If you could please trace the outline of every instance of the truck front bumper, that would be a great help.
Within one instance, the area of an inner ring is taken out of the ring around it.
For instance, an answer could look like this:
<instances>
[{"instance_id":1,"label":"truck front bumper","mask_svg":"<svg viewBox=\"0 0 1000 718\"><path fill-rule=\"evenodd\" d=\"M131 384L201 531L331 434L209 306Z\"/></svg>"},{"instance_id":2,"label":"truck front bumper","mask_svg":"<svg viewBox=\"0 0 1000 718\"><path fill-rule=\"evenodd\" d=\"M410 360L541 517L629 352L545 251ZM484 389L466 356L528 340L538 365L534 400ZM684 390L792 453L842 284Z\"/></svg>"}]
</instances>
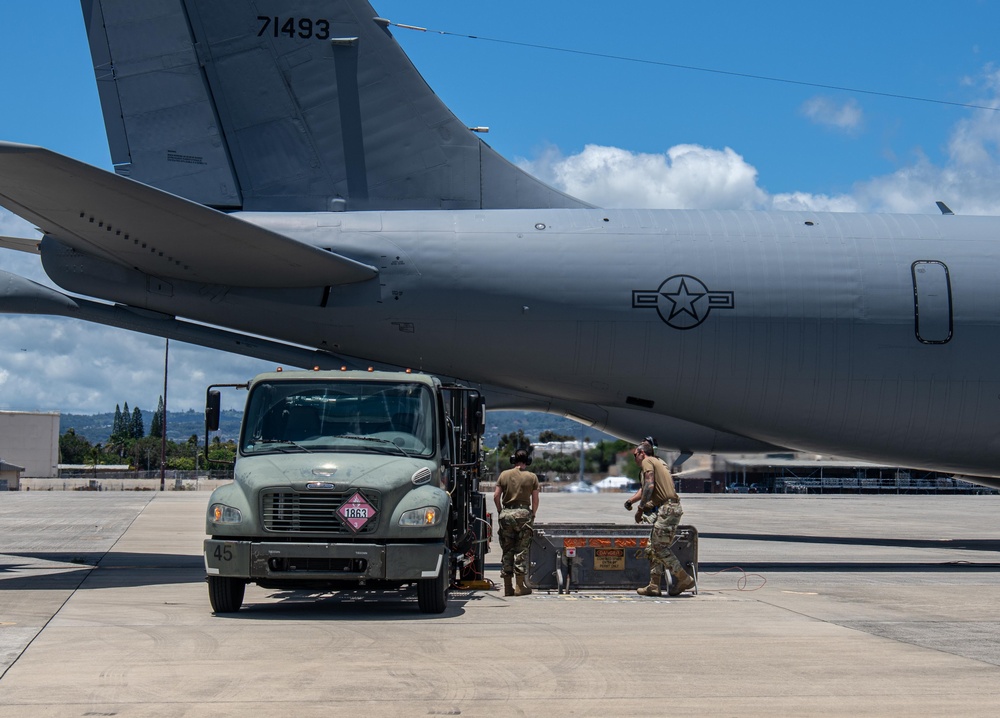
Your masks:
<instances>
[{"instance_id":1,"label":"truck front bumper","mask_svg":"<svg viewBox=\"0 0 1000 718\"><path fill-rule=\"evenodd\" d=\"M297 543L207 539L204 543L204 556L207 575L245 578L249 580L301 580L305 581L342 580L371 580L408 581L437 577L444 568L445 547L443 543L399 543L377 544L343 543Z\"/></svg>"}]
</instances>

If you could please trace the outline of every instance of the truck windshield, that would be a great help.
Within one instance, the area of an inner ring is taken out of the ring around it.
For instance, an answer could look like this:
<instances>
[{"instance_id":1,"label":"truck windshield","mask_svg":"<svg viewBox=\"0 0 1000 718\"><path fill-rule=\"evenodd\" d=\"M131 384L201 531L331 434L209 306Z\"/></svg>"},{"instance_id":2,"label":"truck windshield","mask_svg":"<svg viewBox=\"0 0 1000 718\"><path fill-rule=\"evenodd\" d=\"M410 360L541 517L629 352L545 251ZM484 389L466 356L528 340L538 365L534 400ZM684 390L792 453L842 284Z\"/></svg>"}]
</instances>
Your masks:
<instances>
[{"instance_id":1,"label":"truck windshield","mask_svg":"<svg viewBox=\"0 0 1000 718\"><path fill-rule=\"evenodd\" d=\"M274 381L255 384L251 390L241 431L241 453L246 454L333 451L387 453L398 455L429 456L434 453L434 402L429 388L422 383L345 381Z\"/></svg>"}]
</instances>

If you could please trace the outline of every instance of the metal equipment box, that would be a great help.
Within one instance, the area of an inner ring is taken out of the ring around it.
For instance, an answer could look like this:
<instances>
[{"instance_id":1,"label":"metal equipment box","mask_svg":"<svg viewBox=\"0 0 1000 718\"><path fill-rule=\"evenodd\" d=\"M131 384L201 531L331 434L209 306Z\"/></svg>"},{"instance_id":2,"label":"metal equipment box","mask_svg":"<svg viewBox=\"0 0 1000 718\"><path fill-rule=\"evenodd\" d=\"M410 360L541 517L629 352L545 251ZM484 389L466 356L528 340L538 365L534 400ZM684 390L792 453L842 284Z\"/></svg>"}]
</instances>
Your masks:
<instances>
[{"instance_id":1,"label":"metal equipment box","mask_svg":"<svg viewBox=\"0 0 1000 718\"><path fill-rule=\"evenodd\" d=\"M561 593L582 589L612 589L633 588L646 585L649 579L649 563L646 552L652 525L585 524L535 524L533 537L529 552L529 583L540 590L557 590ZM696 580L695 591L697 591L697 530L691 525L680 525L677 530L671 550L684 568Z\"/></svg>"}]
</instances>

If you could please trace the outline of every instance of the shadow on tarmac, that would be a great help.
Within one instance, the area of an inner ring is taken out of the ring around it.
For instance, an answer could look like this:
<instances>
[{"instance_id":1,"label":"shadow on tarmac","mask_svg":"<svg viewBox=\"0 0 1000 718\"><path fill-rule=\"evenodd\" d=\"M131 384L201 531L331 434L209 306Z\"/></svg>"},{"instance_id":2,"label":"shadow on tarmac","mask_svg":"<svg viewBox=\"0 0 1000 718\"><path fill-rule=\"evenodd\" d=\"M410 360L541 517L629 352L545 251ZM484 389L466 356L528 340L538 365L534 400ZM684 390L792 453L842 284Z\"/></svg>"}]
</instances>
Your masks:
<instances>
[{"instance_id":1,"label":"shadow on tarmac","mask_svg":"<svg viewBox=\"0 0 1000 718\"><path fill-rule=\"evenodd\" d=\"M10 553L0 553L0 572L12 565L7 559L14 557L28 559L31 566L36 567L38 561L59 563L89 568L204 568L202 555L178 554L154 554L127 552L61 552L53 551L31 552L18 551Z\"/></svg>"},{"instance_id":2,"label":"shadow on tarmac","mask_svg":"<svg viewBox=\"0 0 1000 718\"><path fill-rule=\"evenodd\" d=\"M204 582L204 564L200 556L170 554L54 552L18 552L0 555L0 591L21 590L56 590L110 588Z\"/></svg>"},{"instance_id":3,"label":"shadow on tarmac","mask_svg":"<svg viewBox=\"0 0 1000 718\"><path fill-rule=\"evenodd\" d=\"M201 555L43 551L0 554L0 590L75 590L204 582L204 565ZM284 619L291 609L297 618L330 619L338 614L356 619L386 620L441 617L417 612L414 592L380 592L346 591L316 594L305 590L273 593L278 603L247 604L242 611L226 618ZM939 561L859 561L847 558L837 561L737 561L746 572L907 572L923 573L1000 571L1000 562ZM929 539L706 532L699 535L700 540L722 540L817 544L994 552L1000 553L1000 539ZM440 616L456 615L469 601L485 599L490 592L456 590L451 592L448 610ZM731 568L734 562L700 562L699 571L704 574ZM499 561L486 563L486 570L500 571Z\"/></svg>"},{"instance_id":4,"label":"shadow on tarmac","mask_svg":"<svg viewBox=\"0 0 1000 718\"><path fill-rule=\"evenodd\" d=\"M341 591L333 593L326 593L302 590L294 591L275 591L269 595L270 602L264 603L245 603L239 612L228 614L216 614L217 619L265 621L279 620L316 621L344 620L357 621L439 620L461 616L470 602L488 600L488 592L464 590L450 590L446 611L440 614L423 614L418 608L415 590L402 589L391 591Z\"/></svg>"},{"instance_id":5,"label":"shadow on tarmac","mask_svg":"<svg viewBox=\"0 0 1000 718\"><path fill-rule=\"evenodd\" d=\"M0 555L0 591L35 590L72 591L206 582L202 556L168 554L48 552L20 552ZM490 592L455 589L450 591L447 610L441 614L421 614L418 609L415 589L388 591L342 591L330 593L296 590L271 592L267 603L246 603L238 613L219 615L219 619L264 620L334 620L339 619L381 621L439 619L462 615L468 602L485 599Z\"/></svg>"},{"instance_id":6,"label":"shadow on tarmac","mask_svg":"<svg viewBox=\"0 0 1000 718\"><path fill-rule=\"evenodd\" d=\"M883 547L965 551L1000 552L1000 540L990 539L934 539L792 535L786 534L767 534L706 532L699 534L699 540L726 540L838 545L850 547ZM916 573L962 572L997 572L1000 568L1000 561L972 562L964 560L935 562L929 561L854 561L846 558L840 561L820 561L808 562L792 561L774 562L764 561L740 562L740 568L748 572L884 572L906 571ZM730 568L732 564L699 562L699 571L704 574Z\"/></svg>"},{"instance_id":7,"label":"shadow on tarmac","mask_svg":"<svg viewBox=\"0 0 1000 718\"><path fill-rule=\"evenodd\" d=\"M974 572L995 573L1000 572L1000 563L976 563L961 561L935 563L852 561L813 562L738 562L738 567L747 573L780 572L808 573L813 572L857 573L880 572L892 573L905 572L913 574L928 573L959 573ZM733 562L699 562L698 569L700 575L717 572L735 567Z\"/></svg>"},{"instance_id":8,"label":"shadow on tarmac","mask_svg":"<svg viewBox=\"0 0 1000 718\"><path fill-rule=\"evenodd\" d=\"M902 548L927 548L1000 552L1000 539L928 539L845 536L820 536L776 534L699 532L699 540L711 539L749 541L765 541L795 543L864 546L878 546Z\"/></svg>"}]
</instances>

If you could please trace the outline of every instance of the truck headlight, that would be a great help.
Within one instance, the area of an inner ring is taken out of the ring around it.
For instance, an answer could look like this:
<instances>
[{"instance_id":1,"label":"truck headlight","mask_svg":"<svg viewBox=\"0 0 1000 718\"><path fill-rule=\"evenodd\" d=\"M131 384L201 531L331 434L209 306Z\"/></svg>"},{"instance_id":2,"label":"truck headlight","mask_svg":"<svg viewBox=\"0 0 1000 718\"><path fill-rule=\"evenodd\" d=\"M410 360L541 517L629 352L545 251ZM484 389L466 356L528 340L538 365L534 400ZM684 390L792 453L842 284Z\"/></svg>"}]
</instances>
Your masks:
<instances>
[{"instance_id":1,"label":"truck headlight","mask_svg":"<svg viewBox=\"0 0 1000 718\"><path fill-rule=\"evenodd\" d=\"M233 524L240 523L242 519L241 513L238 509L222 504L213 504L210 509L210 515L213 522L225 524Z\"/></svg>"},{"instance_id":2,"label":"truck headlight","mask_svg":"<svg viewBox=\"0 0 1000 718\"><path fill-rule=\"evenodd\" d=\"M424 508L415 509L404 512L400 517L398 522L400 526L419 527L434 526L441 522L441 512L435 507L422 507Z\"/></svg>"}]
</instances>

